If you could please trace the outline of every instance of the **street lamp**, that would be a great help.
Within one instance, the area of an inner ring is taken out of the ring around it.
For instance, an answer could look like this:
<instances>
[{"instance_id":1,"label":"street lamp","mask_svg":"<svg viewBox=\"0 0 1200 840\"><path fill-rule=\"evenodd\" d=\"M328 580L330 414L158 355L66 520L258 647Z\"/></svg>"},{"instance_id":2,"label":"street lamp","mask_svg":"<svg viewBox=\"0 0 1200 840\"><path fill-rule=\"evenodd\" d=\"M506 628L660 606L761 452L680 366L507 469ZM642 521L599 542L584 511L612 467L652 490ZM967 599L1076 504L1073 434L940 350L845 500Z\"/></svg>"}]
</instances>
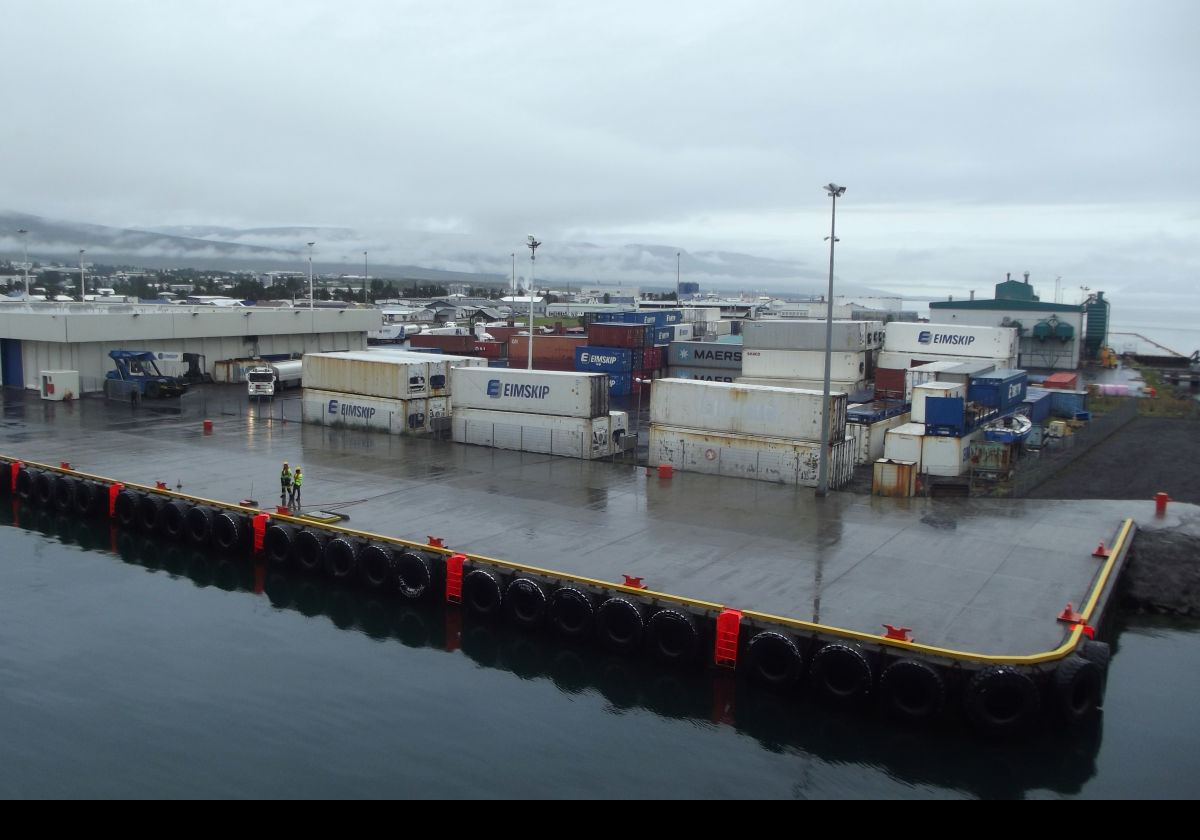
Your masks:
<instances>
[{"instance_id":1,"label":"street lamp","mask_svg":"<svg viewBox=\"0 0 1200 840\"><path fill-rule=\"evenodd\" d=\"M312 248L315 242L308 242L309 253L308 258L309 278L310 310L314 309L313 275Z\"/></svg>"},{"instance_id":2,"label":"street lamp","mask_svg":"<svg viewBox=\"0 0 1200 840\"><path fill-rule=\"evenodd\" d=\"M825 360L824 365L824 380L819 469L816 496L825 496L827 492L828 474L830 411L830 387L832 336L832 312L834 268L834 245L838 241L835 235L836 199L845 193L845 187L830 183L824 187L832 200L831 223L831 235L826 238L830 244L830 262L827 299Z\"/></svg>"},{"instance_id":3,"label":"street lamp","mask_svg":"<svg viewBox=\"0 0 1200 840\"><path fill-rule=\"evenodd\" d=\"M533 235L528 235L526 244L530 248L531 254L531 270L529 290L529 328L528 369L532 370L533 353L534 311L533 301L534 285L534 266L536 250L542 243L538 242Z\"/></svg>"},{"instance_id":4,"label":"street lamp","mask_svg":"<svg viewBox=\"0 0 1200 840\"><path fill-rule=\"evenodd\" d=\"M364 258L364 278L363 283L364 305L369 305L368 294L369 271L368 266L368 252L364 250L363 254Z\"/></svg>"},{"instance_id":5,"label":"street lamp","mask_svg":"<svg viewBox=\"0 0 1200 840\"><path fill-rule=\"evenodd\" d=\"M27 253L26 235L28 231L22 228L17 231L21 238L23 250L23 262L25 293L28 294L28 273L29 265Z\"/></svg>"},{"instance_id":6,"label":"street lamp","mask_svg":"<svg viewBox=\"0 0 1200 840\"><path fill-rule=\"evenodd\" d=\"M511 285L512 291L513 296L515 297L517 290L515 272L515 252L511 254L512 260L512 281Z\"/></svg>"},{"instance_id":7,"label":"street lamp","mask_svg":"<svg viewBox=\"0 0 1200 840\"><path fill-rule=\"evenodd\" d=\"M79 256L80 278L80 297L81 303L85 298L85 281L83 257L85 253L85 249L79 249Z\"/></svg>"}]
</instances>

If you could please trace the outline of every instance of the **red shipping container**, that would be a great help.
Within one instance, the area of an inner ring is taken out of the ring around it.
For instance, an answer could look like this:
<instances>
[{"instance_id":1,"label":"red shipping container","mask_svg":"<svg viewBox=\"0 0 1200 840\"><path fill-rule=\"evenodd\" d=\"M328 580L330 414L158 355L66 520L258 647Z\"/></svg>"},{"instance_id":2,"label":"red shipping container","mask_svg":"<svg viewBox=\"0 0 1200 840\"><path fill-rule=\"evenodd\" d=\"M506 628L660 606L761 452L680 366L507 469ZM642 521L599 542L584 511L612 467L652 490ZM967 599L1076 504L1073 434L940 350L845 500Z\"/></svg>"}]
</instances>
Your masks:
<instances>
[{"instance_id":1,"label":"red shipping container","mask_svg":"<svg viewBox=\"0 0 1200 840\"><path fill-rule=\"evenodd\" d=\"M575 362L575 347L587 344L586 336L573 336L535 335L533 341L533 368L545 370L574 370ZM524 367L528 365L529 353L529 335L517 335L509 339L508 348L509 367Z\"/></svg>"},{"instance_id":2,"label":"red shipping container","mask_svg":"<svg viewBox=\"0 0 1200 840\"><path fill-rule=\"evenodd\" d=\"M630 324L605 322L603 323L594 323L589 327L586 344L594 346L633 348L645 347L648 326L643 324Z\"/></svg>"},{"instance_id":3,"label":"red shipping container","mask_svg":"<svg viewBox=\"0 0 1200 840\"><path fill-rule=\"evenodd\" d=\"M645 347L643 358L643 364L646 371L657 371L661 369L663 365L664 348L661 346Z\"/></svg>"},{"instance_id":4,"label":"red shipping container","mask_svg":"<svg viewBox=\"0 0 1200 840\"><path fill-rule=\"evenodd\" d=\"M476 340L473 335L442 335L416 334L408 339L409 346L415 348L440 349L443 353L463 355L474 355Z\"/></svg>"},{"instance_id":5,"label":"red shipping container","mask_svg":"<svg viewBox=\"0 0 1200 840\"><path fill-rule=\"evenodd\" d=\"M507 343L503 343L499 341L475 341L474 346L474 354L480 356L490 358L500 358L503 349L507 347Z\"/></svg>"},{"instance_id":6,"label":"red shipping container","mask_svg":"<svg viewBox=\"0 0 1200 840\"><path fill-rule=\"evenodd\" d=\"M1068 390L1077 390L1078 384L1078 377L1077 373L1061 372L1048 375L1043 383L1043 387Z\"/></svg>"},{"instance_id":7,"label":"red shipping container","mask_svg":"<svg viewBox=\"0 0 1200 840\"><path fill-rule=\"evenodd\" d=\"M905 369L881 368L876 369L873 395L875 400L886 399L896 399L903 400L905 396Z\"/></svg>"}]
</instances>

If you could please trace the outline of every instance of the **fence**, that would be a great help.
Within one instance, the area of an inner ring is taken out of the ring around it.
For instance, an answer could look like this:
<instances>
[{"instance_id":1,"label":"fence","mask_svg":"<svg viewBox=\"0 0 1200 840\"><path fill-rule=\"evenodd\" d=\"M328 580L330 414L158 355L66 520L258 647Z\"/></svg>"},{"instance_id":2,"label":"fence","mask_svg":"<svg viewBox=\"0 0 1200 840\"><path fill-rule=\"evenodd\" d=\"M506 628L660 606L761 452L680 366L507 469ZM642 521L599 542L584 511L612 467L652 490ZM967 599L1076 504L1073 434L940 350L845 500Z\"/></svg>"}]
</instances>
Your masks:
<instances>
[{"instance_id":1,"label":"fence","mask_svg":"<svg viewBox=\"0 0 1200 840\"><path fill-rule=\"evenodd\" d=\"M1018 497L1023 496L1043 482L1060 472L1135 418L1138 413L1138 399L1130 399L1121 402L1110 411L1099 415L1093 414L1089 422L1064 437L1052 439L1034 455L1027 451L1017 464L1011 486L1011 494Z\"/></svg>"}]
</instances>

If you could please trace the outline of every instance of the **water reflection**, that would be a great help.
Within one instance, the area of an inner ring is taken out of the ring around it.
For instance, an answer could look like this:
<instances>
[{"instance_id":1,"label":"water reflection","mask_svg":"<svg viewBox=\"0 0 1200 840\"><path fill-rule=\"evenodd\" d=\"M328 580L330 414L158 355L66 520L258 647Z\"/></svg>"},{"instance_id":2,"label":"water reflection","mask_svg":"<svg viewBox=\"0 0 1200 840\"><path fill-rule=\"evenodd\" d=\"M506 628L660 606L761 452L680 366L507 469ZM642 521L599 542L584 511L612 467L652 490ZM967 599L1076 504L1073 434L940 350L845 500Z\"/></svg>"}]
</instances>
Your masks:
<instances>
[{"instance_id":1,"label":"water reflection","mask_svg":"<svg viewBox=\"0 0 1200 840\"><path fill-rule=\"evenodd\" d=\"M1074 795L1094 774L1102 733L1099 723L1090 730L1068 734L1050 730L1033 739L1010 742L985 741L952 725L934 730L909 729L876 717L822 705L798 690L786 693L767 691L721 669L668 670L648 658L616 655L595 644L568 644L547 634L525 631L500 621L485 620L445 604L407 602L394 593L337 585L315 576L234 559L193 547L14 502L0 507L0 524L39 534L84 551L104 553L154 574L168 575L199 587L263 597L274 608L329 622L342 631L363 634L381 643L469 658L479 668L500 671L524 681L545 681L566 699L592 693L604 699L604 714L621 715L643 711L668 719L689 722L702 729L728 727L769 752L807 757L809 763L854 764L915 788L935 788L981 799L1020 798L1035 790ZM800 778L794 795L804 797L806 781Z\"/></svg>"}]
</instances>

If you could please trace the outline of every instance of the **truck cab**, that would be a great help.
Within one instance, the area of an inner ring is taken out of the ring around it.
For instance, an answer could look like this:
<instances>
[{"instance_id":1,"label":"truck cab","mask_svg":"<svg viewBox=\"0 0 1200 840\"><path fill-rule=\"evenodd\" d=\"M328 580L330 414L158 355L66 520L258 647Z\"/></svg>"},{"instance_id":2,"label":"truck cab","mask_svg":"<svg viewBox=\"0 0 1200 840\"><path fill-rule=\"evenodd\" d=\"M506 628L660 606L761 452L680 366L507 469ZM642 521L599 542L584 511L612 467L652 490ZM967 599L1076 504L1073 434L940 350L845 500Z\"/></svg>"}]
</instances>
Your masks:
<instances>
[{"instance_id":1,"label":"truck cab","mask_svg":"<svg viewBox=\"0 0 1200 840\"><path fill-rule=\"evenodd\" d=\"M273 398L276 391L277 379L275 369L267 364L248 368L246 375L248 397L255 400L265 398Z\"/></svg>"}]
</instances>

